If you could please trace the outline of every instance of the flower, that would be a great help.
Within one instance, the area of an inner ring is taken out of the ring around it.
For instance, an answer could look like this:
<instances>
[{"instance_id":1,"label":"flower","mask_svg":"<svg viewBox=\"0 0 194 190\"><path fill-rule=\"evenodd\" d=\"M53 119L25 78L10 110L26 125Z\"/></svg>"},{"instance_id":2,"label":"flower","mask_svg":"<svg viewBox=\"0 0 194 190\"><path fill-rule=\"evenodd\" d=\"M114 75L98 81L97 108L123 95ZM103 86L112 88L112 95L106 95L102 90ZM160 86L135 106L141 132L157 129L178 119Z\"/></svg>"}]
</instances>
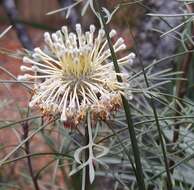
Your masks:
<instances>
[{"instance_id":1,"label":"flower","mask_svg":"<svg viewBox=\"0 0 194 190\"><path fill-rule=\"evenodd\" d=\"M79 124L85 117L87 110L90 109L94 116L101 119L107 119L111 112L116 110L121 107L121 99L120 95L123 94L128 85L125 74L115 73L112 63L110 59L111 55L105 36L105 31L102 29L99 30L97 35L95 38L95 26L90 24L90 30L84 33L82 32L81 25L77 23L76 28L76 33L68 32L68 28L65 26L59 31L50 35L47 31L44 35L45 43L45 49L35 48L31 58L26 56L22 59L25 64L30 64L30 66L21 65L21 71L30 72L30 73L18 76L18 80L34 80L34 91L31 102L29 103L29 107L38 106L42 109L44 113L55 114L59 113L61 116L61 120L65 122L71 122L75 126ZM113 45L115 53L125 49L126 47L122 38L119 38ZM117 64L122 65L126 63L132 63L135 55L131 53L119 59ZM116 77L119 75L124 78L124 82L118 82ZM111 38L116 35L116 31L112 30L109 34Z\"/></svg>"}]
</instances>

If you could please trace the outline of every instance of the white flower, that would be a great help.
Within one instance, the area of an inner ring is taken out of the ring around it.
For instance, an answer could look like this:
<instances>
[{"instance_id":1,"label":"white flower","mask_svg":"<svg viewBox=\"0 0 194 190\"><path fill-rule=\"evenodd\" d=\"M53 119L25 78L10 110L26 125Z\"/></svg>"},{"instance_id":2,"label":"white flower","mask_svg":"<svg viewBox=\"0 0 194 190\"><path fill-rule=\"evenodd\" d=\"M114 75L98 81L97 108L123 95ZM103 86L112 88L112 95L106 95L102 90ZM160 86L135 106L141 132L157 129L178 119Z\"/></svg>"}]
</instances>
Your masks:
<instances>
[{"instance_id":1,"label":"white flower","mask_svg":"<svg viewBox=\"0 0 194 190\"><path fill-rule=\"evenodd\" d=\"M53 114L60 113L62 121L71 121L76 125L80 123L85 116L87 109L90 109L95 116L102 119L106 119L112 111L117 110L121 105L121 101L120 94L126 90L127 84L125 80L121 83L116 80L116 75L119 75L125 78L124 74L116 74L114 70L113 65L110 59L111 55L103 29L99 29L97 37L95 37L95 28L92 24L89 31L82 33L81 24L76 24L76 34L71 32L69 34L67 27L63 26L61 31L56 32L51 35L47 32L44 34L46 44L44 50L35 47L32 57L24 57L23 62L30 65L29 67L25 66L21 66L21 70L27 72L31 72L31 74L25 74L17 78L21 80L29 79L34 80L34 93L31 102L28 104L32 107L36 105L40 107L45 112ZM123 38L119 38L114 44L113 46L116 53L126 48ZM119 59L117 64L122 65L126 63L132 63L135 54L131 53L128 55ZM111 38L116 35L116 31L114 29L109 33Z\"/></svg>"}]
</instances>

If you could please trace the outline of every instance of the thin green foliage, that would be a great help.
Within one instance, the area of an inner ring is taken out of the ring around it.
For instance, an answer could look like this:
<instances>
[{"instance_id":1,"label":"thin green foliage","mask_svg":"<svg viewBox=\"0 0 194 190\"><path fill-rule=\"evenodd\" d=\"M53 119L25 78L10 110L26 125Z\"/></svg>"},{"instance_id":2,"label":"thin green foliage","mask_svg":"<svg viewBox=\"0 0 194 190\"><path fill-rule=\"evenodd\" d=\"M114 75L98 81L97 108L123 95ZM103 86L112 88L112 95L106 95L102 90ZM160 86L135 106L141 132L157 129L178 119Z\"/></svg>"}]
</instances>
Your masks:
<instances>
[{"instance_id":1,"label":"thin green foliage","mask_svg":"<svg viewBox=\"0 0 194 190\"><path fill-rule=\"evenodd\" d=\"M158 115L155 104L154 99L152 94L150 94L150 102L153 112L156 124L157 129L159 136L160 141L163 155L165 166L167 177L167 189L170 190L172 189L172 183L170 171L168 163L167 153L164 139L162 133L161 127L159 122ZM151 87L150 86L146 73L144 67L143 62L138 51L138 48L135 38L134 39L132 32L131 34L135 42L136 52L140 61L140 62L142 69L143 74L147 88Z\"/></svg>"},{"instance_id":2,"label":"thin green foliage","mask_svg":"<svg viewBox=\"0 0 194 190\"><path fill-rule=\"evenodd\" d=\"M137 181L139 188L140 189L144 190L145 188L145 186L143 172L140 157L140 155L137 142L134 128L132 119L131 118L131 113L130 108L126 99L123 95L122 98L122 99L125 112L128 125L128 127L132 144L133 150L136 166L136 175ZM102 14L101 8L97 1L95 1L98 11L102 20L102 23L105 31L112 57L114 65L115 71L115 72L120 73L120 70L118 65L116 56L111 42L110 39L106 24L104 18ZM117 80L120 82L122 82L122 81L121 77L117 76Z\"/></svg>"}]
</instances>

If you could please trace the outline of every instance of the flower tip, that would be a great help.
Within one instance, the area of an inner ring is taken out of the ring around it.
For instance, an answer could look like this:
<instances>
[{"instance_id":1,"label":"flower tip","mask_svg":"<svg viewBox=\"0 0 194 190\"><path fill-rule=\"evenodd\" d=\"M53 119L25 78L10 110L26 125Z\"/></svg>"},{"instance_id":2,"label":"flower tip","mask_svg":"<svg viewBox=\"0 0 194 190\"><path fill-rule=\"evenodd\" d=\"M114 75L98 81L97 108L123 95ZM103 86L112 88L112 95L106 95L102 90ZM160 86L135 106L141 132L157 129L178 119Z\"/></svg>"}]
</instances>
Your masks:
<instances>
[{"instance_id":1,"label":"flower tip","mask_svg":"<svg viewBox=\"0 0 194 190\"><path fill-rule=\"evenodd\" d=\"M123 44L118 48L121 50L127 49L125 48L128 47L124 44Z\"/></svg>"},{"instance_id":2,"label":"flower tip","mask_svg":"<svg viewBox=\"0 0 194 190\"><path fill-rule=\"evenodd\" d=\"M81 29L81 24L79 23L77 23L75 27L77 28L75 29Z\"/></svg>"},{"instance_id":3,"label":"flower tip","mask_svg":"<svg viewBox=\"0 0 194 190\"><path fill-rule=\"evenodd\" d=\"M104 28L103 30L102 27L99 31L99 37L101 37L102 38L105 34Z\"/></svg>"},{"instance_id":4,"label":"flower tip","mask_svg":"<svg viewBox=\"0 0 194 190\"><path fill-rule=\"evenodd\" d=\"M68 31L67 26L62 26L61 31L62 29L62 32L66 35L68 35Z\"/></svg>"},{"instance_id":5,"label":"flower tip","mask_svg":"<svg viewBox=\"0 0 194 190\"><path fill-rule=\"evenodd\" d=\"M114 45L115 48L121 46L123 43L124 45L124 40L121 36L116 42Z\"/></svg>"},{"instance_id":6,"label":"flower tip","mask_svg":"<svg viewBox=\"0 0 194 190\"><path fill-rule=\"evenodd\" d=\"M38 47L36 47L35 49L34 47L34 52L38 53L42 50Z\"/></svg>"},{"instance_id":7,"label":"flower tip","mask_svg":"<svg viewBox=\"0 0 194 190\"><path fill-rule=\"evenodd\" d=\"M135 59L136 56L135 53L131 52L133 53L130 53L129 55L131 59Z\"/></svg>"},{"instance_id":8,"label":"flower tip","mask_svg":"<svg viewBox=\"0 0 194 190\"><path fill-rule=\"evenodd\" d=\"M122 44L124 43L124 40L121 36L118 40L119 43Z\"/></svg>"},{"instance_id":9,"label":"flower tip","mask_svg":"<svg viewBox=\"0 0 194 190\"><path fill-rule=\"evenodd\" d=\"M76 27L76 31L78 35L82 33L81 24L77 23L79 24L76 24L75 29Z\"/></svg>"},{"instance_id":10,"label":"flower tip","mask_svg":"<svg viewBox=\"0 0 194 190\"><path fill-rule=\"evenodd\" d=\"M38 67L36 66L32 66L31 70L35 72L39 71L38 70Z\"/></svg>"},{"instance_id":11,"label":"flower tip","mask_svg":"<svg viewBox=\"0 0 194 190\"><path fill-rule=\"evenodd\" d=\"M128 62L128 63L131 67L133 63L133 59L129 59Z\"/></svg>"},{"instance_id":12,"label":"flower tip","mask_svg":"<svg viewBox=\"0 0 194 190\"><path fill-rule=\"evenodd\" d=\"M58 38L56 34L54 33L50 36L52 36L53 41L57 42L58 40Z\"/></svg>"},{"instance_id":13,"label":"flower tip","mask_svg":"<svg viewBox=\"0 0 194 190\"><path fill-rule=\"evenodd\" d=\"M28 57L24 56L23 59L23 63L29 63L30 61L30 59Z\"/></svg>"},{"instance_id":14,"label":"flower tip","mask_svg":"<svg viewBox=\"0 0 194 190\"><path fill-rule=\"evenodd\" d=\"M61 116L60 121L62 122L66 122L67 120L67 118Z\"/></svg>"},{"instance_id":15,"label":"flower tip","mask_svg":"<svg viewBox=\"0 0 194 190\"><path fill-rule=\"evenodd\" d=\"M39 58L39 54L37 53L33 53L32 56L32 58L37 59ZM46 43L46 40L45 41Z\"/></svg>"},{"instance_id":16,"label":"flower tip","mask_svg":"<svg viewBox=\"0 0 194 190\"><path fill-rule=\"evenodd\" d=\"M60 30L57 30L56 33L57 37L63 39L62 35Z\"/></svg>"},{"instance_id":17,"label":"flower tip","mask_svg":"<svg viewBox=\"0 0 194 190\"><path fill-rule=\"evenodd\" d=\"M60 117L61 122L66 122L67 121L67 117L65 111L63 111L61 115L61 119Z\"/></svg>"},{"instance_id":18,"label":"flower tip","mask_svg":"<svg viewBox=\"0 0 194 190\"><path fill-rule=\"evenodd\" d=\"M95 31L95 26L94 25L90 25L90 32L94 33Z\"/></svg>"},{"instance_id":19,"label":"flower tip","mask_svg":"<svg viewBox=\"0 0 194 190\"><path fill-rule=\"evenodd\" d=\"M129 95L128 98L130 100L134 99L133 98L133 95Z\"/></svg>"},{"instance_id":20,"label":"flower tip","mask_svg":"<svg viewBox=\"0 0 194 190\"><path fill-rule=\"evenodd\" d=\"M17 75L17 80L20 81L26 80L27 79L26 75L19 75L18 77Z\"/></svg>"},{"instance_id":21,"label":"flower tip","mask_svg":"<svg viewBox=\"0 0 194 190\"><path fill-rule=\"evenodd\" d=\"M20 68L21 71L25 72L30 70L32 69L23 65L21 65Z\"/></svg>"},{"instance_id":22,"label":"flower tip","mask_svg":"<svg viewBox=\"0 0 194 190\"><path fill-rule=\"evenodd\" d=\"M46 39L50 37L50 36L49 32L45 32L44 35L45 40Z\"/></svg>"},{"instance_id":23,"label":"flower tip","mask_svg":"<svg viewBox=\"0 0 194 190\"><path fill-rule=\"evenodd\" d=\"M110 38L114 37L117 33L116 30L112 29L110 33L109 34Z\"/></svg>"},{"instance_id":24,"label":"flower tip","mask_svg":"<svg viewBox=\"0 0 194 190\"><path fill-rule=\"evenodd\" d=\"M29 101L29 106L31 109L34 105L34 102L32 101L30 103Z\"/></svg>"}]
</instances>

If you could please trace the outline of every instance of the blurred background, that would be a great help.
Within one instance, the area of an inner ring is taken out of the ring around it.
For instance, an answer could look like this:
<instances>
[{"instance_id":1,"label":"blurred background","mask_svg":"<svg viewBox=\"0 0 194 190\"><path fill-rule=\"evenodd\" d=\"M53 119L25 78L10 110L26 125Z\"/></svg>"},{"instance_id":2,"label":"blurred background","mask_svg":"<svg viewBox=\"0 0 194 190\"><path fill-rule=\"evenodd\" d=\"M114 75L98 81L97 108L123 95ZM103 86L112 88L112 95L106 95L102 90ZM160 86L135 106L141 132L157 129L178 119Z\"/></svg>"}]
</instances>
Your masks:
<instances>
[{"instance_id":1,"label":"blurred background","mask_svg":"<svg viewBox=\"0 0 194 190\"><path fill-rule=\"evenodd\" d=\"M72 8L69 17L66 18L67 11L62 11L55 14L47 15L47 13L70 5L77 1L71 0L0 0L0 33L10 25L13 25L12 29L7 32L7 34L0 39L0 64L1 67L0 72L1 80L10 80L10 73L16 76L20 74L20 67L22 63L21 56L23 50L32 50L36 47L43 47L43 35L45 31L53 32L59 29L65 24L73 31L76 23L82 23L83 30L87 30L90 24L95 24L98 28L99 24L97 18L89 7L86 9L85 14L81 16L88 0L84 0L76 6ZM101 4L111 12L119 6L107 27L116 29L118 34L117 37L123 37L127 46L129 51L133 51L136 44L144 65L150 65L155 59L159 60L170 55L172 55L179 51L182 47L180 40L168 35L161 37L161 33L165 33L182 22L183 18L179 17L163 19L156 17L150 17L146 13L165 13L176 14L185 12L185 7L178 0L144 0L140 1L120 0L100 0ZM15 83L0 83L0 122L13 122L24 117L30 96L24 87ZM4 182L12 181L24 189L33 189L32 185L29 181L28 169L26 167L26 162L22 160L16 167L15 163L8 165L9 169L6 168L0 169L0 190L9 189L19 189L13 186L9 188L1 186ZM15 131L8 128L3 130L4 132L0 134L0 147L6 145L11 146L1 152L0 157L8 152L21 140L18 134L23 135L22 130ZM33 143L31 148L34 152L49 151L49 146L45 145L45 141L39 134L33 139ZM157 68L159 71L165 68L175 68L177 64L182 62L182 59L170 59L162 62ZM38 159L33 159L34 170L38 171L51 161L50 157L45 156ZM56 174L57 177L56 184L64 186L64 182L60 176L65 175L57 171ZM45 171L45 175L40 177L40 181L48 181L51 177ZM140 67L140 62L137 58L134 65L135 69ZM181 27L176 31L184 31ZM54 134L53 138L57 141L57 138ZM52 142L46 137L49 142L52 146ZM135 44L133 39L131 33L135 39ZM29 183L30 187L26 188ZM13 155L16 157L19 155ZM103 188L106 189L105 185Z\"/></svg>"}]
</instances>

